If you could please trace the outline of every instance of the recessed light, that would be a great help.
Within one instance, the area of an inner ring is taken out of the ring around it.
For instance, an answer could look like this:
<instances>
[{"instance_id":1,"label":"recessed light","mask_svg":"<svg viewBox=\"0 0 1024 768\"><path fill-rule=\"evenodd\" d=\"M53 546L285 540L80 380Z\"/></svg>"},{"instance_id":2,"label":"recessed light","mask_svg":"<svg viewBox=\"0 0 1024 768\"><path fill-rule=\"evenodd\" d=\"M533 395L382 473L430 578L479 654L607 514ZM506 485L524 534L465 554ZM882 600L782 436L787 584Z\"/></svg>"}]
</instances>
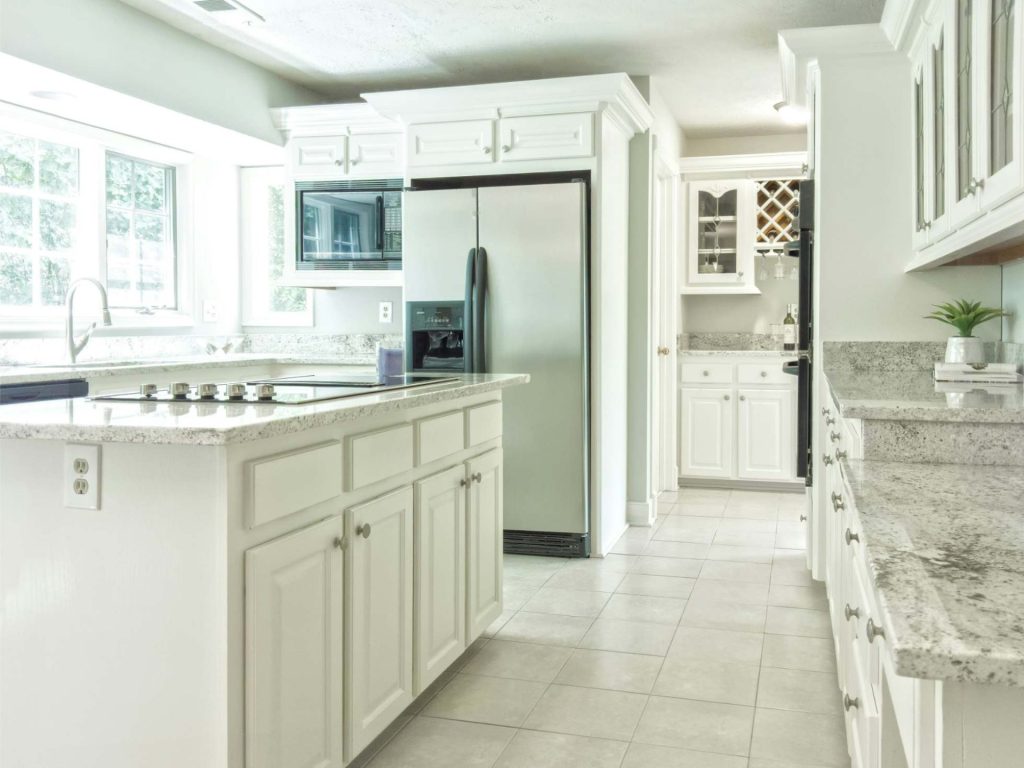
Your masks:
<instances>
[{"instance_id":1,"label":"recessed light","mask_svg":"<svg viewBox=\"0 0 1024 768\"><path fill-rule=\"evenodd\" d=\"M807 123L808 119L808 114L806 108L795 105L791 105L785 101L780 101L772 106L777 111L784 122L794 125L803 125Z\"/></svg>"},{"instance_id":2,"label":"recessed light","mask_svg":"<svg viewBox=\"0 0 1024 768\"><path fill-rule=\"evenodd\" d=\"M76 100L77 96L70 92L55 90L35 90L28 92L30 96L40 99L58 102L67 102Z\"/></svg>"}]
</instances>

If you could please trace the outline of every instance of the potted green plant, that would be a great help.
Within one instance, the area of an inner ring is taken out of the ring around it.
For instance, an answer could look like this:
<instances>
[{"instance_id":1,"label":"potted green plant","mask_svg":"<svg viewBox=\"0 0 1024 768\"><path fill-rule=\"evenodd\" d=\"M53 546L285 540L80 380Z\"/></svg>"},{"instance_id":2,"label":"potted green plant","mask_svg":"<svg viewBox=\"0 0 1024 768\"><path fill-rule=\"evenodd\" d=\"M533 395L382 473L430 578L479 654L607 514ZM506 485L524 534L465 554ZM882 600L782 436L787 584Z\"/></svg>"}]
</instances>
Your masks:
<instances>
[{"instance_id":1,"label":"potted green plant","mask_svg":"<svg viewBox=\"0 0 1024 768\"><path fill-rule=\"evenodd\" d=\"M973 365L982 365L986 363L983 341L973 336L973 330L982 323L1008 314L997 308L983 307L980 302L961 300L934 305L934 311L925 317L929 319L934 319L952 326L958 331L958 335L950 337L947 342L945 361L949 363L963 363Z\"/></svg>"}]
</instances>

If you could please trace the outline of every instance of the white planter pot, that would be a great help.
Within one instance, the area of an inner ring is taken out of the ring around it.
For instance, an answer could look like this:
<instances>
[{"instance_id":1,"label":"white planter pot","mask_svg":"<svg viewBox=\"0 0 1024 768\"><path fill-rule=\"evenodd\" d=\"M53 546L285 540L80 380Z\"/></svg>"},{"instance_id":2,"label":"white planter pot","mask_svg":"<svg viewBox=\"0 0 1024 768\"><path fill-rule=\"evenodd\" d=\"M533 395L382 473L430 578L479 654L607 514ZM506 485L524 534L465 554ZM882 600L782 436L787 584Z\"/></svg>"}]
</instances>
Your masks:
<instances>
[{"instance_id":1,"label":"white planter pot","mask_svg":"<svg viewBox=\"0 0 1024 768\"><path fill-rule=\"evenodd\" d=\"M983 364L986 363L984 341L975 337L963 337L955 336L948 338L945 356L945 363Z\"/></svg>"}]
</instances>

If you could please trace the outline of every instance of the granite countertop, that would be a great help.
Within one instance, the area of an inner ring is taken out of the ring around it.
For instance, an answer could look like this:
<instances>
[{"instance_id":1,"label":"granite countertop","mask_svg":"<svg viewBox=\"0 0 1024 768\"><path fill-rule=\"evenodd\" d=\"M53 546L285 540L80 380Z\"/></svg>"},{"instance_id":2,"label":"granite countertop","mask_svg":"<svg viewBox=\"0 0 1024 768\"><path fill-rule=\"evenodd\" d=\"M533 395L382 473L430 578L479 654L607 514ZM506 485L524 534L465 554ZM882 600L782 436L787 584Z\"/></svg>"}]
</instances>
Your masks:
<instances>
[{"instance_id":1,"label":"granite countertop","mask_svg":"<svg viewBox=\"0 0 1024 768\"><path fill-rule=\"evenodd\" d=\"M844 461L842 465L863 529L862 540L880 604L881 622L897 673L909 677L1024 686L1024 516L1022 510L1024 479L1019 467L897 463L877 461Z\"/></svg>"},{"instance_id":2,"label":"granite countertop","mask_svg":"<svg viewBox=\"0 0 1024 768\"><path fill-rule=\"evenodd\" d=\"M209 369L280 364L289 365L347 365L372 366L376 362L363 355L307 355L268 353L233 353L229 354L188 356L159 359L142 359L125 363L111 363L107 361L84 361L76 365L0 365L0 384L7 384L51 381L65 379L94 379L121 376L153 375L198 369Z\"/></svg>"},{"instance_id":3,"label":"granite countertop","mask_svg":"<svg viewBox=\"0 0 1024 768\"><path fill-rule=\"evenodd\" d=\"M734 357L757 358L783 358L787 357L795 359L796 353L791 351L773 350L712 350L708 349L694 350L687 349L679 352L680 357Z\"/></svg>"},{"instance_id":4,"label":"granite countertop","mask_svg":"<svg viewBox=\"0 0 1024 768\"><path fill-rule=\"evenodd\" d=\"M457 377L458 381L312 403L308 405L116 402L81 399L49 401L0 406L0 438L200 445L220 445L253 441L426 405L473 396L530 382L527 374L467 374ZM316 362L302 357L301 362Z\"/></svg>"},{"instance_id":5,"label":"granite countertop","mask_svg":"<svg viewBox=\"0 0 1024 768\"><path fill-rule=\"evenodd\" d=\"M869 372L826 369L825 374L840 414L845 418L887 420L1003 423L1024 423L1024 384L988 385L967 383L935 382L931 371L893 372Z\"/></svg>"}]
</instances>

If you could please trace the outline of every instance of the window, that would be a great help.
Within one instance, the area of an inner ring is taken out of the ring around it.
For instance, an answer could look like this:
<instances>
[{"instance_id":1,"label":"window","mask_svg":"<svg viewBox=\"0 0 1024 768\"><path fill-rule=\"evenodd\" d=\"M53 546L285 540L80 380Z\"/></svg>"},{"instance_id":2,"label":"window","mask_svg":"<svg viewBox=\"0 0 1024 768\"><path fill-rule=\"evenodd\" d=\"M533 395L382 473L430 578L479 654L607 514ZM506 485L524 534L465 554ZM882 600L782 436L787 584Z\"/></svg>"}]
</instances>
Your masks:
<instances>
[{"instance_id":1,"label":"window","mask_svg":"<svg viewBox=\"0 0 1024 768\"><path fill-rule=\"evenodd\" d=\"M245 224L242 234L242 282L243 324L250 326L289 326L313 324L313 309L312 292L303 288L278 285L284 273L286 253L285 224L286 193L283 168L243 168L241 172L241 202L242 220ZM303 223L304 237L318 238L321 224L318 216L313 217L305 216Z\"/></svg>"},{"instance_id":2,"label":"window","mask_svg":"<svg viewBox=\"0 0 1024 768\"><path fill-rule=\"evenodd\" d=\"M74 280L88 276L105 284L116 325L182 324L190 320L182 314L181 268L176 241L182 214L177 203L177 187L190 168L189 154L48 116L27 115L17 108L0 106L0 324L34 326L60 323L67 290Z\"/></svg>"},{"instance_id":3,"label":"window","mask_svg":"<svg viewBox=\"0 0 1024 768\"><path fill-rule=\"evenodd\" d=\"M176 309L176 275L173 204L175 171L173 167L150 163L134 158L107 152L105 166L106 278L110 307Z\"/></svg>"}]
</instances>

